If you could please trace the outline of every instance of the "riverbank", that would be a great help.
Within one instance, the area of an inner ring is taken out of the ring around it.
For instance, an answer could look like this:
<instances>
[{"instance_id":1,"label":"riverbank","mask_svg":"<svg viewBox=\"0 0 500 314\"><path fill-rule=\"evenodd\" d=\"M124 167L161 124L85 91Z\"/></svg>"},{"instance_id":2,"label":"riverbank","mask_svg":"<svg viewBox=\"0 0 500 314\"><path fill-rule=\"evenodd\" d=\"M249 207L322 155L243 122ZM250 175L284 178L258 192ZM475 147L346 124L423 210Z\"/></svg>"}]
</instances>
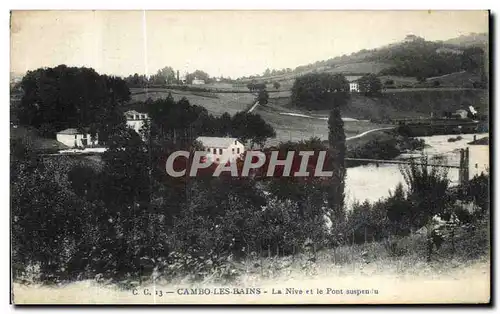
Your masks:
<instances>
[{"instance_id":1,"label":"riverbank","mask_svg":"<svg viewBox=\"0 0 500 314\"><path fill-rule=\"evenodd\" d=\"M237 276L231 282L221 281L220 275L215 273L200 282L192 282L189 276L166 280L160 276L155 278L145 278L142 282L130 280L120 283L112 283L99 280L86 280L52 286L33 283L29 285L18 283L13 283L14 303L19 304L42 304L46 303L63 304L77 303L92 304L142 304L225 304L250 303L254 304L311 303L344 304L367 303L487 303L490 298L490 258L486 254L472 259L465 257L466 246L459 247L454 257L441 255L432 262L427 263L421 255L418 246L423 245L424 237L417 236L407 237L398 242L400 249L409 251L401 256L395 256L389 248L382 243L371 243L341 247L317 252L312 259L310 254L301 254L291 257L249 258L232 264L227 268ZM190 289L204 290L201 295L192 293ZM251 293L234 293L247 291L252 288Z\"/></svg>"},{"instance_id":2,"label":"riverbank","mask_svg":"<svg viewBox=\"0 0 500 314\"><path fill-rule=\"evenodd\" d=\"M347 168L346 181L346 205L349 209L354 202L367 200L371 202L375 202L381 198L389 196L399 182L405 184L399 165L391 164L370 164L366 163L363 165L356 165L352 164ZM487 136L487 133L479 133L477 134L461 134L462 139L454 142L448 142L448 138L457 137L454 135L439 135L427 137L419 137L415 139L424 141L424 147L420 150L409 150L400 155L400 151L392 151L398 155L390 159L416 157L421 156L422 152L430 157L441 157L441 162L453 165L458 165L460 156L459 151L463 148L469 147L471 151L469 167L470 178L489 168L489 146L482 145L470 145L469 142L473 141L475 135L477 139ZM448 173L448 178L452 185L457 185L459 177L458 169L451 169ZM359 139L358 145L366 144L370 140L367 138ZM382 139L387 138L387 135L381 135ZM364 146L365 150L369 150L369 146ZM356 144L347 142L347 145Z\"/></svg>"},{"instance_id":3,"label":"riverbank","mask_svg":"<svg viewBox=\"0 0 500 314\"><path fill-rule=\"evenodd\" d=\"M386 160L393 159L404 153L411 151L417 151L422 150L425 146L425 140L401 135L395 130L391 128L383 128L369 132L366 132L360 136L356 136L346 140L347 158L375 159ZM366 162L355 161L347 160L345 166L349 168L367 164Z\"/></svg>"}]
</instances>

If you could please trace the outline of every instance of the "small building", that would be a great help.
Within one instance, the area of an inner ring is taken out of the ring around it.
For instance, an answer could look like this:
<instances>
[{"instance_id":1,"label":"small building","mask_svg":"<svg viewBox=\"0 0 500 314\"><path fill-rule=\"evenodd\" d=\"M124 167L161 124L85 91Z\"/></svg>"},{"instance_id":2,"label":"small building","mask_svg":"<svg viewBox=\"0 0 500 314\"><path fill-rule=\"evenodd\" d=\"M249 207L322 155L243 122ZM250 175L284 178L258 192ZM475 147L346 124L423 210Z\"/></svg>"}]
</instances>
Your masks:
<instances>
[{"instance_id":1,"label":"small building","mask_svg":"<svg viewBox=\"0 0 500 314\"><path fill-rule=\"evenodd\" d=\"M346 76L346 79L349 83L349 91L352 92L359 92L359 82L358 82L361 77L362 76Z\"/></svg>"},{"instance_id":2,"label":"small building","mask_svg":"<svg viewBox=\"0 0 500 314\"><path fill-rule=\"evenodd\" d=\"M225 137L199 137L195 140L200 142L204 147L208 153L207 158L213 162L224 163L228 161L234 161L244 153L245 149L244 145L239 141L235 138Z\"/></svg>"},{"instance_id":3,"label":"small building","mask_svg":"<svg viewBox=\"0 0 500 314\"><path fill-rule=\"evenodd\" d=\"M452 113L452 117L462 119L466 119L468 116L468 111L464 109L458 109L460 110L456 110L456 111L453 115Z\"/></svg>"},{"instance_id":4,"label":"small building","mask_svg":"<svg viewBox=\"0 0 500 314\"><path fill-rule=\"evenodd\" d=\"M194 78L192 82L192 85L204 85L205 83L205 81L201 79L195 78Z\"/></svg>"},{"instance_id":5,"label":"small building","mask_svg":"<svg viewBox=\"0 0 500 314\"><path fill-rule=\"evenodd\" d=\"M74 128L68 128L57 133L56 137L57 141L69 147L90 147L94 146L98 144L98 136L97 133L93 139L87 128L83 133Z\"/></svg>"},{"instance_id":6,"label":"small building","mask_svg":"<svg viewBox=\"0 0 500 314\"><path fill-rule=\"evenodd\" d=\"M126 122L127 126L133 129L139 134L141 134L140 131L144 125L145 121L149 119L148 114L146 113L141 113L134 110L130 110L124 113L126 120Z\"/></svg>"}]
</instances>

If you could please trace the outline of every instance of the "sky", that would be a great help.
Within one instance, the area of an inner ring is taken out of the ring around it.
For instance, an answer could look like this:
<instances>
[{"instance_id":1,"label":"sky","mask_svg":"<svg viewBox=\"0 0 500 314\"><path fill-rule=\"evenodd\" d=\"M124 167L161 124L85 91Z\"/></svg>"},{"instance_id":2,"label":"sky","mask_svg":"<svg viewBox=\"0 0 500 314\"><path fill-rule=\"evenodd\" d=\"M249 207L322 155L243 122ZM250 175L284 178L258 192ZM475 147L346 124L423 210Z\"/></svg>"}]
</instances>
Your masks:
<instances>
[{"instance_id":1,"label":"sky","mask_svg":"<svg viewBox=\"0 0 500 314\"><path fill-rule=\"evenodd\" d=\"M164 66L170 66L182 73L203 70L213 76L221 76L234 78L262 73L267 68L274 69L291 68L361 50L375 48L400 41L408 34L413 34L429 40L443 40L471 33L488 33L488 15L486 11L13 11L11 17L11 72L18 74L41 67L52 67L61 64L92 67L99 73L126 76L136 73L151 75Z\"/></svg>"}]
</instances>

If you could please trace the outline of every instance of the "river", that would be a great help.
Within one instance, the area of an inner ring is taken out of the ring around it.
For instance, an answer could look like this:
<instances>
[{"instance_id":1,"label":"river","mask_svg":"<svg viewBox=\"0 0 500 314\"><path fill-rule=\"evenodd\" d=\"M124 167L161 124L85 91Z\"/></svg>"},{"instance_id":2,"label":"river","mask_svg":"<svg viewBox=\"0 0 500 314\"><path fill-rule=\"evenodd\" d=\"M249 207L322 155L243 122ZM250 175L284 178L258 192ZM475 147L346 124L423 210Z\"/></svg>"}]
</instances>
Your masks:
<instances>
[{"instance_id":1,"label":"river","mask_svg":"<svg viewBox=\"0 0 500 314\"><path fill-rule=\"evenodd\" d=\"M404 179L397 164L370 164L347 169L346 182L346 204L348 209L351 207L354 201L362 201L366 200L373 202L385 197L389 196L390 191L393 191L396 186L400 182L404 184ZM435 156L440 155L445 157L443 161L450 165L459 165L459 151L461 148L470 147L470 177L472 177L489 166L488 151L488 146L480 145L468 145L467 143L473 140L474 134L461 134L462 139L455 142L448 142L448 138L456 138L458 135L439 135L419 138L424 139L428 146L422 151L430 156ZM448 168L448 177L452 185L458 184L458 169ZM476 134L478 139L489 135L487 133ZM418 155L422 152L413 152ZM397 158L404 158L404 155Z\"/></svg>"}]
</instances>

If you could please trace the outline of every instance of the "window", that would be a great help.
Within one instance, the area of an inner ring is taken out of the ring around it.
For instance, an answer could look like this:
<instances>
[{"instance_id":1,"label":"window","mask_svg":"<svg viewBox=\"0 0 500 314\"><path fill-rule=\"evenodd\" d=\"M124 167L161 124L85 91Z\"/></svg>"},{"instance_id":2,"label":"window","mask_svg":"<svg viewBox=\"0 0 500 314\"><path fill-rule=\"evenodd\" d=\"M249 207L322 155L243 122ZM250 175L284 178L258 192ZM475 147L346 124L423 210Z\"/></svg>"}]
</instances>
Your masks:
<instances>
[{"instance_id":1,"label":"window","mask_svg":"<svg viewBox=\"0 0 500 314\"><path fill-rule=\"evenodd\" d=\"M222 155L223 153L223 151L220 147L219 149L219 154Z\"/></svg>"},{"instance_id":2,"label":"window","mask_svg":"<svg viewBox=\"0 0 500 314\"><path fill-rule=\"evenodd\" d=\"M237 145L237 141L236 142L235 140L234 145Z\"/></svg>"},{"instance_id":3,"label":"window","mask_svg":"<svg viewBox=\"0 0 500 314\"><path fill-rule=\"evenodd\" d=\"M205 149L208 151L206 152L210 152L210 148Z\"/></svg>"},{"instance_id":4,"label":"window","mask_svg":"<svg viewBox=\"0 0 500 314\"><path fill-rule=\"evenodd\" d=\"M236 153L235 152L235 148L232 148L232 154Z\"/></svg>"},{"instance_id":5,"label":"window","mask_svg":"<svg viewBox=\"0 0 500 314\"><path fill-rule=\"evenodd\" d=\"M77 135L75 133L75 141L77 139Z\"/></svg>"},{"instance_id":6,"label":"window","mask_svg":"<svg viewBox=\"0 0 500 314\"><path fill-rule=\"evenodd\" d=\"M237 148L237 154L240 154L240 148Z\"/></svg>"},{"instance_id":7,"label":"window","mask_svg":"<svg viewBox=\"0 0 500 314\"><path fill-rule=\"evenodd\" d=\"M216 148L213 149L213 154L216 154Z\"/></svg>"}]
</instances>

